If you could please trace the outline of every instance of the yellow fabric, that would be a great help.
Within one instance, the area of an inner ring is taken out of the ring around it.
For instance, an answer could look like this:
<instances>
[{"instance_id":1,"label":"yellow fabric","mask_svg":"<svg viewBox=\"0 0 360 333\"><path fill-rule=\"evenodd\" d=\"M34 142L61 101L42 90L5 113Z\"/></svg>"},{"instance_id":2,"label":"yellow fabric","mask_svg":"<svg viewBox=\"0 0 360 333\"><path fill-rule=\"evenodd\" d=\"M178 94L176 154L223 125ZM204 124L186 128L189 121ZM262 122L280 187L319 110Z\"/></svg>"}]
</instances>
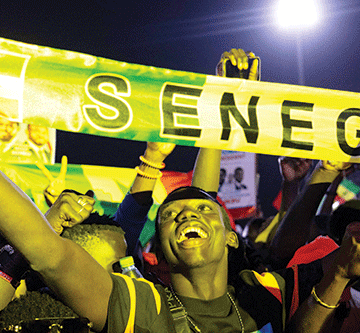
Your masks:
<instances>
[{"instance_id":1,"label":"yellow fabric","mask_svg":"<svg viewBox=\"0 0 360 333\"><path fill-rule=\"evenodd\" d=\"M132 278L122 274L118 273L111 273L113 274L122 277L125 281L127 285L130 297L130 308L129 317L128 321L127 326L124 332L127 333L133 333L134 331L135 322L136 304L136 292L134 283ZM161 310L161 297L159 293L156 289L153 283L143 278L135 279L138 281L144 282L148 284L153 292L154 297L157 311L158 316L159 315Z\"/></svg>"},{"instance_id":2,"label":"yellow fabric","mask_svg":"<svg viewBox=\"0 0 360 333\"><path fill-rule=\"evenodd\" d=\"M136 303L136 296L135 287L133 282L131 278L125 275L121 275L121 276L125 281L127 285L129 291L130 297L130 310L129 317L126 329L125 328L125 333L132 333L134 332Z\"/></svg>"},{"instance_id":3,"label":"yellow fabric","mask_svg":"<svg viewBox=\"0 0 360 333\"><path fill-rule=\"evenodd\" d=\"M150 286L152 290L154 295L155 301L157 312L158 316L160 314L161 306L161 299L160 295L156 289L153 283L150 282L145 279L141 278L137 280L140 281L142 281L146 283Z\"/></svg>"},{"instance_id":4,"label":"yellow fabric","mask_svg":"<svg viewBox=\"0 0 360 333\"><path fill-rule=\"evenodd\" d=\"M256 278L260 283L263 286L267 288L275 288L280 290L280 288L276 279L271 273L265 272L260 275L260 274L254 271L254 274Z\"/></svg>"},{"instance_id":5,"label":"yellow fabric","mask_svg":"<svg viewBox=\"0 0 360 333\"><path fill-rule=\"evenodd\" d=\"M278 212L276 216L274 217L272 221L265 230L264 230L256 237L255 242L256 243L267 243L271 241L280 223L286 212Z\"/></svg>"}]
</instances>

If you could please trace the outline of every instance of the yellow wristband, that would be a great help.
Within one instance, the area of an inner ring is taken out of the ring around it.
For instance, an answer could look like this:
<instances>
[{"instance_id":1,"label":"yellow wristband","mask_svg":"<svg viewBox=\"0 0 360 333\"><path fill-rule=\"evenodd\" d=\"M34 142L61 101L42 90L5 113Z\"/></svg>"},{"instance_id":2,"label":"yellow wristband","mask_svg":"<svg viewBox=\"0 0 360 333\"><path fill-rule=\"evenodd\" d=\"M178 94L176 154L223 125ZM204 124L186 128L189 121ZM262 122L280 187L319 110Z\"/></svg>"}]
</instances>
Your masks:
<instances>
[{"instance_id":1,"label":"yellow wristband","mask_svg":"<svg viewBox=\"0 0 360 333\"><path fill-rule=\"evenodd\" d=\"M147 160L142 154L139 158L141 162L142 162L148 166L156 169L163 169L165 167L165 163L157 164Z\"/></svg>"},{"instance_id":2,"label":"yellow wristband","mask_svg":"<svg viewBox=\"0 0 360 333\"><path fill-rule=\"evenodd\" d=\"M135 169L138 175L144 178L151 179L156 179L161 178L162 174L159 170L157 175L152 175L145 172L139 169L138 165L136 168L135 166Z\"/></svg>"},{"instance_id":3,"label":"yellow wristband","mask_svg":"<svg viewBox=\"0 0 360 333\"><path fill-rule=\"evenodd\" d=\"M322 306L329 309L334 309L338 307L340 303L339 303L336 305L329 305L321 300L317 295L315 289L315 285L312 289L311 294L315 301Z\"/></svg>"}]
</instances>

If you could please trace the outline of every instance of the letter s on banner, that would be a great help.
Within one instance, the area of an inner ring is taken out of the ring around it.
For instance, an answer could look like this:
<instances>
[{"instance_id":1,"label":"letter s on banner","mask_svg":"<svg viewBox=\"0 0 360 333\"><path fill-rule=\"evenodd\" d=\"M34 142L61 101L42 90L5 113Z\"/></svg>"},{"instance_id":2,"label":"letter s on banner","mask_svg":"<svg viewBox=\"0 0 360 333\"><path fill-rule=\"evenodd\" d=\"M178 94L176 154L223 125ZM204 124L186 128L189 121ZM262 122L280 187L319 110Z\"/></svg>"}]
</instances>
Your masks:
<instances>
[{"instance_id":1,"label":"letter s on banner","mask_svg":"<svg viewBox=\"0 0 360 333\"><path fill-rule=\"evenodd\" d=\"M119 132L124 130L130 126L133 118L133 113L131 107L127 101L121 97L129 97L131 93L130 83L128 79L122 76L114 74L95 74L88 78L85 87L85 91L90 100L95 103L94 105L88 104L83 106L83 112L85 117L89 124L100 131L109 132Z\"/></svg>"}]
</instances>

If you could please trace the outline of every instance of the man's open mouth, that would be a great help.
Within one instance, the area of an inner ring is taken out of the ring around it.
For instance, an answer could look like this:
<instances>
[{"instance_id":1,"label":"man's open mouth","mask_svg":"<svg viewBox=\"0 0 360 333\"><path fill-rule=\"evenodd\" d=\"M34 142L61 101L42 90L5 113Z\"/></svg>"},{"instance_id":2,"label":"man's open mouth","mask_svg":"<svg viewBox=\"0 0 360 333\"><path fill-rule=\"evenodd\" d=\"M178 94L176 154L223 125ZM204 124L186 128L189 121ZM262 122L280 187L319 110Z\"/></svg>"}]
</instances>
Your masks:
<instances>
[{"instance_id":1,"label":"man's open mouth","mask_svg":"<svg viewBox=\"0 0 360 333\"><path fill-rule=\"evenodd\" d=\"M181 243L186 240L200 238L208 238L208 234L205 231L198 227L188 227L186 228L180 232L180 234L177 240L178 243Z\"/></svg>"}]
</instances>

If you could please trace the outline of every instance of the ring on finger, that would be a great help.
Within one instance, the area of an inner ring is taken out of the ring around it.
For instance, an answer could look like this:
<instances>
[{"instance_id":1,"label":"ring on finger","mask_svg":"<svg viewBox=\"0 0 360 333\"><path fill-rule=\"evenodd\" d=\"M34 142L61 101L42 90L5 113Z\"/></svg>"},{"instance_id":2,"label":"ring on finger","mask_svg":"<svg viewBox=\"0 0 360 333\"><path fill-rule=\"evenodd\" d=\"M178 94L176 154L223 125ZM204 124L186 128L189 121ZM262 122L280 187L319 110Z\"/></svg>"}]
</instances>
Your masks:
<instances>
[{"instance_id":1,"label":"ring on finger","mask_svg":"<svg viewBox=\"0 0 360 333\"><path fill-rule=\"evenodd\" d=\"M84 206L88 203L87 202L83 197L80 197L77 202L78 202L78 204L82 205L80 206Z\"/></svg>"}]
</instances>

